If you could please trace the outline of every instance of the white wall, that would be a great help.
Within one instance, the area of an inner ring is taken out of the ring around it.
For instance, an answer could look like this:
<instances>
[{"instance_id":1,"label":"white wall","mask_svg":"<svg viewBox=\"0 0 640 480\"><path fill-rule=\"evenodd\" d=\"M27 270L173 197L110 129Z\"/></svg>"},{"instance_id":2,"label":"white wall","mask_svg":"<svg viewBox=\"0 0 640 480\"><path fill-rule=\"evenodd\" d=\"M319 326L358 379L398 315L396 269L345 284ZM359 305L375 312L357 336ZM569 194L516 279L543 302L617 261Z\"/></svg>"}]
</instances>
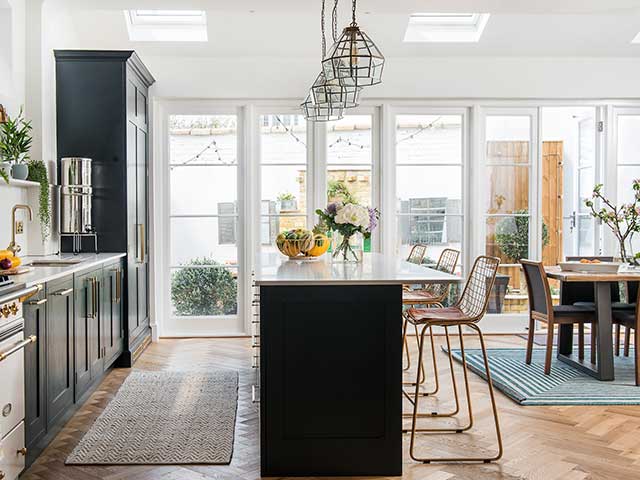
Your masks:
<instances>
[{"instance_id":1,"label":"white wall","mask_svg":"<svg viewBox=\"0 0 640 480\"><path fill-rule=\"evenodd\" d=\"M599 58L477 57L424 57L420 58L392 58L387 60L382 84L365 90L363 99L384 98L639 98L636 78L640 78L640 62L632 58ZM221 98L286 98L301 99L320 69L320 62L315 58L284 58L280 57L240 58L202 58L145 56L141 57L158 81L155 87L155 95L160 97Z\"/></svg>"}]
</instances>

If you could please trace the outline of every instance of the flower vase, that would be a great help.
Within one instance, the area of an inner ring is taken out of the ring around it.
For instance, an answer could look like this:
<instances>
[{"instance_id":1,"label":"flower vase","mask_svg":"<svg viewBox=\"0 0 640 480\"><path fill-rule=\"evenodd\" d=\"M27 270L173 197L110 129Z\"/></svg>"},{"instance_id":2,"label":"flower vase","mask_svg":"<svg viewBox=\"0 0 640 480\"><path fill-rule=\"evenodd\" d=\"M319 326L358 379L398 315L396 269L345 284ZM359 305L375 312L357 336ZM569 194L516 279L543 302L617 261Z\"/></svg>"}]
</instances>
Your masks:
<instances>
[{"instance_id":1,"label":"flower vase","mask_svg":"<svg viewBox=\"0 0 640 480\"><path fill-rule=\"evenodd\" d=\"M346 236L337 231L333 231L332 233L331 252L332 250L331 258L334 263L360 263L363 261L364 245L364 236L360 233L356 233Z\"/></svg>"}]
</instances>

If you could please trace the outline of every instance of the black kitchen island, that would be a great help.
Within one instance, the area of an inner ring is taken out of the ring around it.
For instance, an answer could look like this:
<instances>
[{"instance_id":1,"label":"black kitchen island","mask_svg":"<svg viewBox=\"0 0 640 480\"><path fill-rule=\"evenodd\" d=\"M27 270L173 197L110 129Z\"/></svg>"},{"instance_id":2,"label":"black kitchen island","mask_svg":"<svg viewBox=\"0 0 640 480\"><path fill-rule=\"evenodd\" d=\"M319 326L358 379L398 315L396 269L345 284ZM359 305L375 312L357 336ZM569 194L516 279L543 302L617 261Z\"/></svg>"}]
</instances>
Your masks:
<instances>
[{"instance_id":1,"label":"black kitchen island","mask_svg":"<svg viewBox=\"0 0 640 480\"><path fill-rule=\"evenodd\" d=\"M259 294L260 352L261 472L263 476L360 475L402 475L402 285L439 282L459 282L458 277L377 254L366 254L363 264L332 264L327 257L313 263L290 261L276 254L265 254L258 258L255 279Z\"/></svg>"}]
</instances>

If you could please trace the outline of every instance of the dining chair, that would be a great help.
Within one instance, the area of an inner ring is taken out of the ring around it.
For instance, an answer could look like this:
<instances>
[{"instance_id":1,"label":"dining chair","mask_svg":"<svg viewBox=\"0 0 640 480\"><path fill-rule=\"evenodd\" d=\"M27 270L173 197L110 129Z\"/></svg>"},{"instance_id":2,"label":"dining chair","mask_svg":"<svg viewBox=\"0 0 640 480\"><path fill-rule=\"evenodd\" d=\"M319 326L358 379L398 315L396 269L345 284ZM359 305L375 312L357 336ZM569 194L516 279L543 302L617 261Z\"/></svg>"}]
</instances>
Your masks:
<instances>
[{"instance_id":1,"label":"dining chair","mask_svg":"<svg viewBox=\"0 0 640 480\"><path fill-rule=\"evenodd\" d=\"M422 244L415 244L411 249L406 261L411 263L418 264L418 265L422 263L427 250L426 246Z\"/></svg>"},{"instance_id":2,"label":"dining chair","mask_svg":"<svg viewBox=\"0 0 640 480\"><path fill-rule=\"evenodd\" d=\"M640 387L640 335L638 335L638 328L640 325L640 309L636 308L640 299L636 287L636 307L634 310L624 309L613 309L612 314L612 320L617 329L618 327L623 325L625 328L625 356L629 356L629 339L631 330L634 330L634 351L635 373L635 385Z\"/></svg>"},{"instance_id":3,"label":"dining chair","mask_svg":"<svg viewBox=\"0 0 640 480\"><path fill-rule=\"evenodd\" d=\"M418 364L422 362L426 333L432 326L440 326L446 330L451 327L457 327L460 344L460 353L468 411L468 422L465 426L457 425L452 427L430 428L418 428L417 422L419 418L429 418L446 416L451 417L455 414L419 413L419 404L420 392L418 371L413 398L408 398L413 406L409 455L413 460L425 463L438 462L477 462L481 461L486 463L500 459L503 452L503 446L497 407L493 389L489 362L485 342L479 323L486 313L500 260L496 257L480 256L475 261L459 299L454 306L439 308L410 308L407 312L407 318L409 322L421 328L418 355ZM415 451L415 443L416 433L422 432L432 434L442 433L449 434L466 432L473 427L473 413L462 327L465 326L478 334L483 357L497 440L497 454L491 455L448 457L419 457ZM446 347L451 351L449 342ZM457 396L456 388L453 394Z\"/></svg>"},{"instance_id":4,"label":"dining chair","mask_svg":"<svg viewBox=\"0 0 640 480\"><path fill-rule=\"evenodd\" d=\"M529 305L529 324L526 355L526 363L530 365L531 361L535 331L535 322L540 321L547 324L547 337L544 370L545 375L550 375L555 326L563 324L579 324L578 338L580 359L584 359L584 324L592 324L592 351L595 344L595 337L594 333L597 320L594 306L570 305L553 305L548 280L543 263L522 259L521 263L523 268L528 291Z\"/></svg>"},{"instance_id":5,"label":"dining chair","mask_svg":"<svg viewBox=\"0 0 640 480\"><path fill-rule=\"evenodd\" d=\"M614 313L624 311L631 313L635 312L637 305L637 301L640 290L639 288L640 282L626 282L626 293L627 303L616 303L612 304L612 309ZM621 336L621 327L625 326L624 339L624 356L628 358L630 351L630 333L633 328L628 326L621 322L614 322L615 332L615 355L620 356Z\"/></svg>"},{"instance_id":6,"label":"dining chair","mask_svg":"<svg viewBox=\"0 0 640 480\"><path fill-rule=\"evenodd\" d=\"M419 305L441 307L449 292L449 283L435 283L427 285L422 289L405 289L403 292L403 305L407 307ZM458 250L447 248L442 251L434 268L439 271L451 274L455 272L460 254ZM431 395L437 393L439 389L439 383L437 363L437 358L434 344L432 328L429 331L431 345L434 382L434 386L433 390L426 392L422 392L422 395ZM403 318L403 341L406 349L407 361L407 367L405 370L409 369L411 364L410 353L408 348L407 335L408 323L406 318ZM423 364L419 364L419 368L421 372L420 382L421 386L426 381L426 375ZM414 326L415 331L416 343L418 343L418 328ZM413 385L413 382L407 382L408 385ZM447 331L444 335L448 335Z\"/></svg>"}]
</instances>

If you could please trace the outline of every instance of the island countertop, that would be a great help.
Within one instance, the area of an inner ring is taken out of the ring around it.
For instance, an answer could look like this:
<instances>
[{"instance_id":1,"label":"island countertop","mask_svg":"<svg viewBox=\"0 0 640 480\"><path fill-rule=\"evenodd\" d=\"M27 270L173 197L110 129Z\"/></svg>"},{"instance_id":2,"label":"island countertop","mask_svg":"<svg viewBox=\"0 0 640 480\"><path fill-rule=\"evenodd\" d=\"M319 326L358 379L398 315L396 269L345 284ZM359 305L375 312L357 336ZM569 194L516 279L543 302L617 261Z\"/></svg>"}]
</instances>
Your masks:
<instances>
[{"instance_id":1,"label":"island countertop","mask_svg":"<svg viewBox=\"0 0 640 480\"><path fill-rule=\"evenodd\" d=\"M390 255L385 255L377 253L365 253L363 262L359 264L337 263L332 263L329 255L325 255L316 261L302 261L290 260L278 253L263 253L256 256L255 279L255 284L259 286L279 285L371 285L449 283L458 283L462 281L461 277L414 264Z\"/></svg>"}]
</instances>

